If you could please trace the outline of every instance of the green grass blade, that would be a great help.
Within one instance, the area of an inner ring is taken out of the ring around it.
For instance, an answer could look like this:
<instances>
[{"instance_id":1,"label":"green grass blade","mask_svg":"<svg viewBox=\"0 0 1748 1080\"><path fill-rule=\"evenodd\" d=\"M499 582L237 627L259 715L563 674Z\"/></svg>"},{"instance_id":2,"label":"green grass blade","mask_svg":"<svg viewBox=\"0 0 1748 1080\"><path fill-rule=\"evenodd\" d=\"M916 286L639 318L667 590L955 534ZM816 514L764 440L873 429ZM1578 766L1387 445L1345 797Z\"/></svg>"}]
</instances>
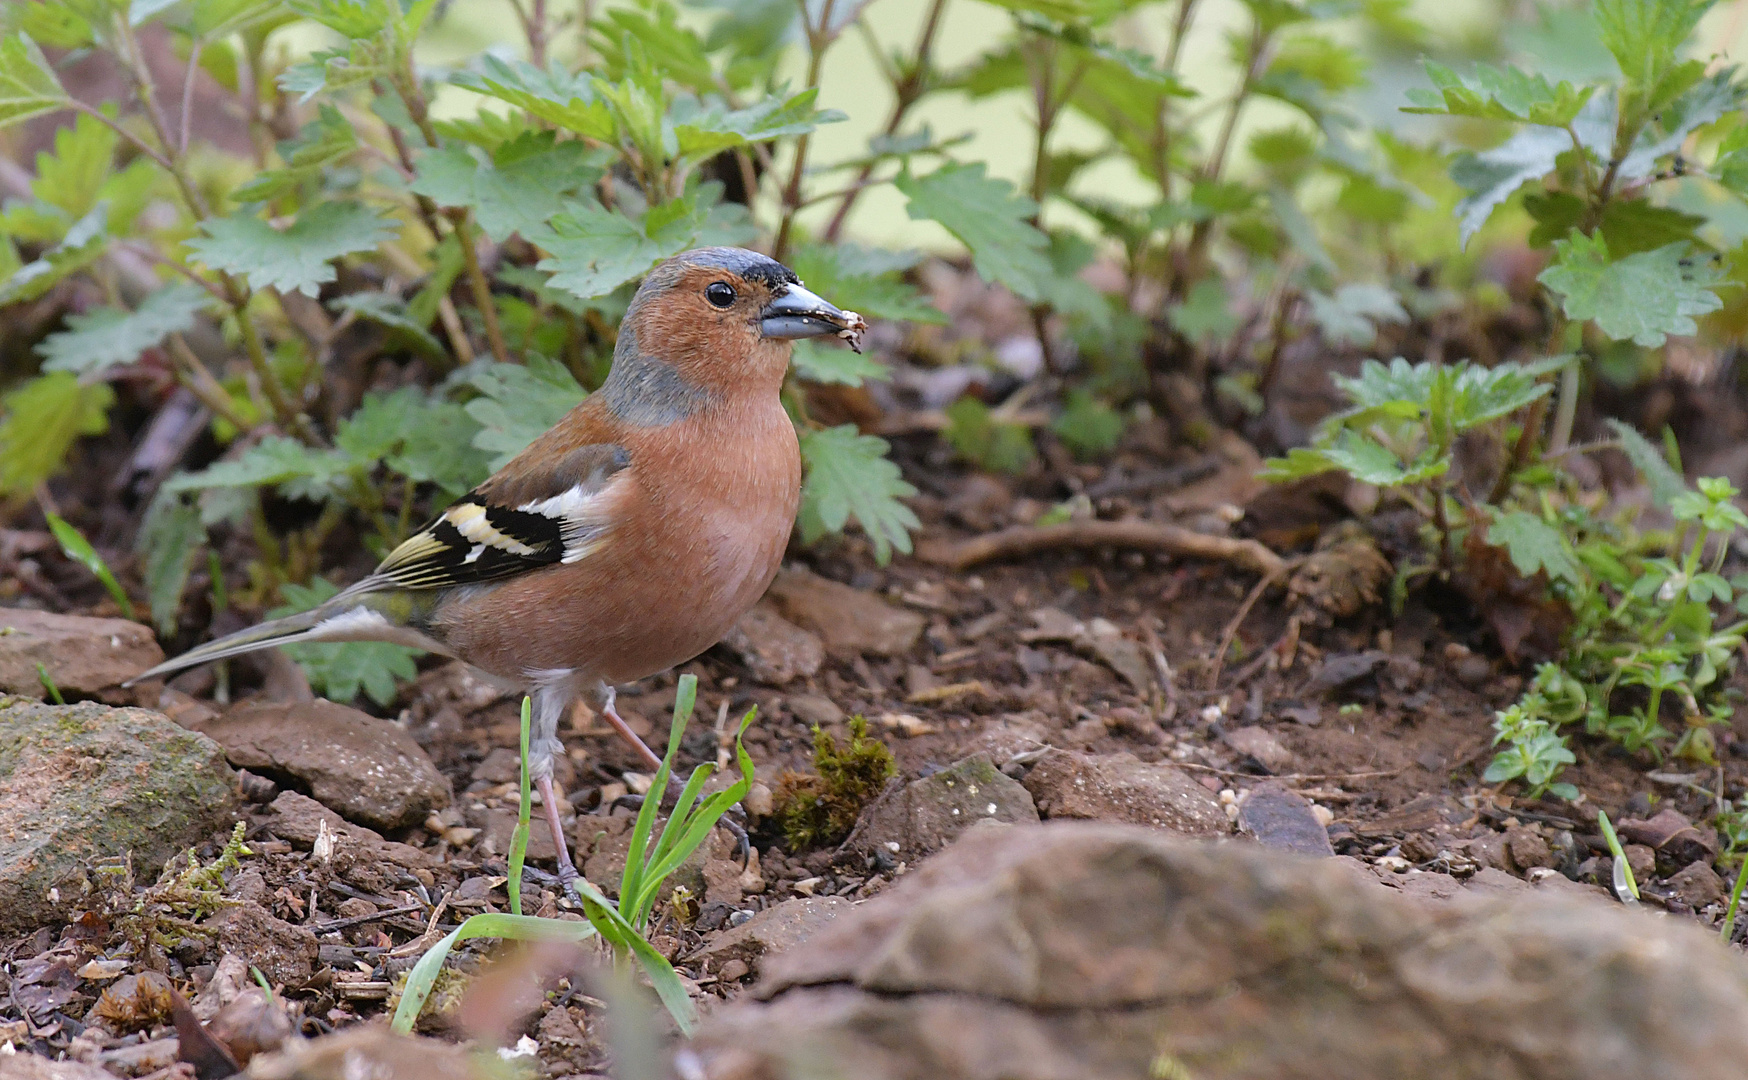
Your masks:
<instances>
[{"instance_id":1,"label":"green grass blade","mask_svg":"<svg viewBox=\"0 0 1748 1080\"><path fill-rule=\"evenodd\" d=\"M44 515L52 533L67 557L83 565L94 574L120 608L125 618L132 620L136 618L135 610L128 596L105 562L81 533L69 523L56 514L45 511Z\"/></svg>"},{"instance_id":2,"label":"green grass blade","mask_svg":"<svg viewBox=\"0 0 1748 1080\"><path fill-rule=\"evenodd\" d=\"M458 943L475 938L490 937L533 942L580 942L596 935L597 931L592 924L499 913L483 913L471 917L425 953L410 971L391 1025L392 1030L404 1034L410 1033L449 954Z\"/></svg>"},{"instance_id":3,"label":"green grass blade","mask_svg":"<svg viewBox=\"0 0 1748 1080\"><path fill-rule=\"evenodd\" d=\"M695 704L697 679L688 673L678 680L674 710L667 750L644 798L638 814L628 852L620 890L621 898L636 895L643 886L649 839L657 812L671 774L672 764L677 755L683 730Z\"/></svg>"},{"instance_id":4,"label":"green grass blade","mask_svg":"<svg viewBox=\"0 0 1748 1080\"><path fill-rule=\"evenodd\" d=\"M530 832L531 810L531 785L528 761L531 723L531 700L526 695L522 704L520 723L520 800L517 826L513 832L508 864L508 895L512 914L521 916L521 881Z\"/></svg>"},{"instance_id":5,"label":"green grass blade","mask_svg":"<svg viewBox=\"0 0 1748 1080\"><path fill-rule=\"evenodd\" d=\"M1728 906L1720 933L1720 941L1728 946L1732 937L1739 904L1745 885L1748 885L1748 856L1745 856L1731 892Z\"/></svg>"},{"instance_id":6,"label":"green grass blade","mask_svg":"<svg viewBox=\"0 0 1748 1080\"><path fill-rule=\"evenodd\" d=\"M38 660L36 667L40 682L48 696L56 705L65 705L66 703L57 685L49 673L44 663Z\"/></svg>"},{"instance_id":7,"label":"green grass blade","mask_svg":"<svg viewBox=\"0 0 1748 1080\"><path fill-rule=\"evenodd\" d=\"M634 929L608 899L585 879L579 878L576 884L584 902L585 914L604 939L619 949L629 951L643 969L660 998L684 1036L691 1035L696 1021L696 1013L690 998L673 967L642 935Z\"/></svg>"},{"instance_id":8,"label":"green grass blade","mask_svg":"<svg viewBox=\"0 0 1748 1080\"><path fill-rule=\"evenodd\" d=\"M1598 811L1598 822L1613 857L1615 888L1616 895L1625 902L1630 894L1632 902L1637 902L1640 898L1639 890L1630 866L1625 857L1623 848L1605 811ZM1622 895L1623 885L1626 895Z\"/></svg>"}]
</instances>

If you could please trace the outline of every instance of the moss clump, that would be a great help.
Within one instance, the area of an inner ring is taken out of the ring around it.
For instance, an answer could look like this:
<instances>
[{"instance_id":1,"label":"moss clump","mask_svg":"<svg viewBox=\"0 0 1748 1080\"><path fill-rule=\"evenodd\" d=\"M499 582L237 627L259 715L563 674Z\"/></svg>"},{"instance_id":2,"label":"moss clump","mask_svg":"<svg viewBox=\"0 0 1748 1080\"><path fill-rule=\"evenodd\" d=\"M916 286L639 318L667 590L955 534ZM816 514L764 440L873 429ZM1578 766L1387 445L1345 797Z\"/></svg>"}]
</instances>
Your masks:
<instances>
[{"instance_id":1,"label":"moss clump","mask_svg":"<svg viewBox=\"0 0 1748 1080\"><path fill-rule=\"evenodd\" d=\"M863 807L874 798L897 771L892 753L879 739L868 735L866 718L858 714L849 721L850 739L847 747L841 749L833 737L818 727L814 728L814 776L788 771L781 777L775 799L775 813L792 851L841 842L853 828Z\"/></svg>"}]
</instances>

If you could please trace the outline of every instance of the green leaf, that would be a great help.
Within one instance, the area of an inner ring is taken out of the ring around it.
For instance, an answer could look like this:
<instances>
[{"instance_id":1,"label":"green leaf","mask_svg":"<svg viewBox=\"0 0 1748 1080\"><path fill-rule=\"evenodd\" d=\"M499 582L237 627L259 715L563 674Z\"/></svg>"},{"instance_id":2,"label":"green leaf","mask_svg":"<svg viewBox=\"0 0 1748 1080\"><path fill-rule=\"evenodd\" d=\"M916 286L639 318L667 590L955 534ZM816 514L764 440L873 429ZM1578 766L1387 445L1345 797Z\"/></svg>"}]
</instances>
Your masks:
<instances>
[{"instance_id":1,"label":"green leaf","mask_svg":"<svg viewBox=\"0 0 1748 1080\"><path fill-rule=\"evenodd\" d=\"M132 602L106 563L89 542L76 528L55 513L45 512L45 520L63 552L68 558L81 564L97 578L121 610L124 617L131 620L136 617Z\"/></svg>"},{"instance_id":2,"label":"green leaf","mask_svg":"<svg viewBox=\"0 0 1748 1080\"><path fill-rule=\"evenodd\" d=\"M886 251L848 243L799 245L786 260L809 289L845 309L857 311L867 317L930 323L946 323L946 316L897 275L922 261L920 253Z\"/></svg>"},{"instance_id":3,"label":"green leaf","mask_svg":"<svg viewBox=\"0 0 1748 1080\"><path fill-rule=\"evenodd\" d=\"M302 642L280 646L304 671L314 690L324 698L344 704L353 701L361 691L379 706L387 707L398 694L397 682L413 680L417 675L414 659L424 654L421 650L382 642L345 642L323 643ZM312 609L338 593L339 588L318 576L307 587L287 583L280 588L286 603L267 612L268 618L278 618Z\"/></svg>"},{"instance_id":4,"label":"green leaf","mask_svg":"<svg viewBox=\"0 0 1748 1080\"><path fill-rule=\"evenodd\" d=\"M463 941L485 937L541 943L561 943L578 944L596 936L597 930L587 922L565 921L513 914L490 912L470 916L456 929L433 945L410 970L391 1024L391 1030L402 1035L411 1034L446 960L456 945Z\"/></svg>"},{"instance_id":5,"label":"green leaf","mask_svg":"<svg viewBox=\"0 0 1748 1080\"><path fill-rule=\"evenodd\" d=\"M1219 275L1213 275L1198 282L1191 288L1183 300L1168 309L1167 317L1172 327L1191 341L1223 341L1238 329L1241 320L1229 310L1227 291Z\"/></svg>"},{"instance_id":6,"label":"green leaf","mask_svg":"<svg viewBox=\"0 0 1748 1080\"><path fill-rule=\"evenodd\" d=\"M887 458L888 444L884 439L859 434L854 424L804 432L799 440L806 469L798 521L804 543L810 543L827 533L842 531L853 517L872 543L877 562L885 566L894 549L907 554L911 551L910 530L920 528L920 523L909 507L897 500L917 494L915 488L903 479L899 467Z\"/></svg>"},{"instance_id":7,"label":"green leaf","mask_svg":"<svg viewBox=\"0 0 1748 1080\"><path fill-rule=\"evenodd\" d=\"M1535 515L1519 510L1498 512L1486 535L1488 544L1506 548L1517 571L1527 578L1544 571L1550 579L1562 579L1578 586L1585 585L1586 577L1583 568L1571 551L1561 531Z\"/></svg>"},{"instance_id":8,"label":"green leaf","mask_svg":"<svg viewBox=\"0 0 1748 1080\"><path fill-rule=\"evenodd\" d=\"M1029 429L1023 425L997 419L986 404L974 397L964 396L945 409L948 423L942 435L964 457L982 468L1018 474L1024 472L1036 458L1036 452Z\"/></svg>"},{"instance_id":9,"label":"green leaf","mask_svg":"<svg viewBox=\"0 0 1748 1080\"><path fill-rule=\"evenodd\" d=\"M34 261L19 268L0 287L0 305L32 299L42 295L59 282L95 262L106 251L110 237L106 229L108 217L107 207L100 202L85 216L68 229L60 242Z\"/></svg>"},{"instance_id":10,"label":"green leaf","mask_svg":"<svg viewBox=\"0 0 1748 1080\"><path fill-rule=\"evenodd\" d=\"M587 73L571 74L555 63L545 71L523 61L507 62L488 53L480 58L476 70L459 73L451 79L456 85L505 101L549 123L590 138L608 142L615 141L616 129L612 114L596 90L593 78Z\"/></svg>"},{"instance_id":11,"label":"green leaf","mask_svg":"<svg viewBox=\"0 0 1748 1080\"><path fill-rule=\"evenodd\" d=\"M42 52L26 33L18 32L0 39L0 129L68 106L71 101Z\"/></svg>"},{"instance_id":12,"label":"green leaf","mask_svg":"<svg viewBox=\"0 0 1748 1080\"><path fill-rule=\"evenodd\" d=\"M88 214L98 200L100 191L111 170L119 135L92 115L80 113L70 127L60 127L55 133L54 154L38 153L36 160L37 176L31 185L31 191L42 202L65 211L72 220Z\"/></svg>"},{"instance_id":13,"label":"green leaf","mask_svg":"<svg viewBox=\"0 0 1748 1080\"><path fill-rule=\"evenodd\" d=\"M190 251L212 269L245 275L252 289L271 288L286 292L299 291L314 297L319 286L337 279L330 261L343 256L371 250L397 233L400 225L355 201L323 202L302 211L292 225L281 232L254 215L243 213L202 223L208 236L187 241Z\"/></svg>"},{"instance_id":14,"label":"green leaf","mask_svg":"<svg viewBox=\"0 0 1748 1080\"><path fill-rule=\"evenodd\" d=\"M182 597L189 575L208 537L198 505L180 494L160 488L148 508L135 541L135 549L142 561L142 574L154 622L161 637L168 638L176 632Z\"/></svg>"},{"instance_id":15,"label":"green leaf","mask_svg":"<svg viewBox=\"0 0 1748 1080\"><path fill-rule=\"evenodd\" d=\"M602 174L603 152L593 151L576 141L557 142L551 132L528 132L498 146L486 162L477 161L466 147L454 144L424 153L418 161L418 176L410 188L445 206L471 207L481 227L495 242L504 242L512 233L530 234L578 196L584 196Z\"/></svg>"},{"instance_id":16,"label":"green leaf","mask_svg":"<svg viewBox=\"0 0 1748 1080\"><path fill-rule=\"evenodd\" d=\"M187 282L179 282L146 297L133 312L109 306L66 318L68 329L47 337L35 350L43 357L45 371L69 371L88 379L100 377L112 367L134 363L143 352L160 344L167 335L192 329L196 314L213 301L206 291Z\"/></svg>"},{"instance_id":17,"label":"green leaf","mask_svg":"<svg viewBox=\"0 0 1748 1080\"><path fill-rule=\"evenodd\" d=\"M84 385L70 372L52 372L31 380L0 398L4 416L0 421L0 494L29 495L38 484L58 471L74 441L80 436L101 434L108 429L107 411L116 398L113 390L105 383Z\"/></svg>"},{"instance_id":18,"label":"green leaf","mask_svg":"<svg viewBox=\"0 0 1748 1080\"><path fill-rule=\"evenodd\" d=\"M319 177L324 169L342 162L353 154L358 145L354 126L334 106L323 104L314 120L304 126L296 138L280 143L277 149L284 166L278 169L265 170L232 191L231 199L241 203L269 201L296 191L306 183Z\"/></svg>"},{"instance_id":19,"label":"green leaf","mask_svg":"<svg viewBox=\"0 0 1748 1080\"><path fill-rule=\"evenodd\" d=\"M1115 449L1124 431L1124 420L1118 412L1083 389L1070 390L1065 408L1052 424L1051 429L1077 457L1083 460L1093 460Z\"/></svg>"},{"instance_id":20,"label":"green leaf","mask_svg":"<svg viewBox=\"0 0 1748 1080\"><path fill-rule=\"evenodd\" d=\"M466 404L466 411L480 427L471 444L493 456L488 467L497 471L586 398L586 393L561 363L533 354L524 365L491 363L470 365L465 381L482 395Z\"/></svg>"},{"instance_id":21,"label":"green leaf","mask_svg":"<svg viewBox=\"0 0 1748 1080\"><path fill-rule=\"evenodd\" d=\"M292 439L276 435L269 436L243 452L236 460L216 462L200 472L180 474L165 482L165 488L171 491L197 491L212 488L252 488L275 484L286 497L323 501L339 494L340 484L359 469L359 462L343 451L311 449Z\"/></svg>"},{"instance_id":22,"label":"green leaf","mask_svg":"<svg viewBox=\"0 0 1748 1080\"><path fill-rule=\"evenodd\" d=\"M1560 298L1566 315L1575 320L1593 320L1604 333L1617 340L1630 339L1642 347L1660 347L1668 335L1692 335L1698 328L1692 317L1719 309L1723 304L1712 288L1719 280L1707 263L1694 264L1687 259L1688 245L1680 243L1611 260L1606 241L1600 234L1590 237L1576 234L1555 244L1555 261L1537 278Z\"/></svg>"},{"instance_id":23,"label":"green leaf","mask_svg":"<svg viewBox=\"0 0 1748 1080\"><path fill-rule=\"evenodd\" d=\"M984 279L1004 285L1026 300L1038 300L1051 269L1046 253L1049 239L1028 221L1038 211L1034 201L1017 194L1007 181L987 177L985 164L946 164L920 179L905 171L892 182L909 200L907 212L912 220L935 220L969 248L975 268Z\"/></svg>"},{"instance_id":24,"label":"green leaf","mask_svg":"<svg viewBox=\"0 0 1748 1080\"><path fill-rule=\"evenodd\" d=\"M640 220L598 206L574 203L555 217L531 240L552 254L538 263L536 268L552 272L548 285L585 299L602 296L641 276L659 262L691 247L706 222L706 213L690 199L678 199L650 209Z\"/></svg>"},{"instance_id":25,"label":"green leaf","mask_svg":"<svg viewBox=\"0 0 1748 1080\"><path fill-rule=\"evenodd\" d=\"M1648 87L1654 85L1675 62L1677 53L1704 14L1712 5L1712 0L1596 0L1592 8L1593 17L1603 43L1614 56L1627 78Z\"/></svg>"},{"instance_id":26,"label":"green leaf","mask_svg":"<svg viewBox=\"0 0 1748 1080\"><path fill-rule=\"evenodd\" d=\"M1450 462L1448 457L1424 460L1405 466L1395 453L1371 438L1349 429L1339 430L1332 443L1321 448L1321 452L1334 467L1346 472L1357 481L1381 487L1423 482L1447 472Z\"/></svg>"},{"instance_id":27,"label":"green leaf","mask_svg":"<svg viewBox=\"0 0 1748 1080\"><path fill-rule=\"evenodd\" d=\"M1605 422L1621 444L1621 449L1644 478L1655 503L1664 507L1670 506L1675 499L1688 491L1685 479L1670 462L1664 452L1629 425L1615 418L1606 418Z\"/></svg>"},{"instance_id":28,"label":"green leaf","mask_svg":"<svg viewBox=\"0 0 1748 1080\"><path fill-rule=\"evenodd\" d=\"M808 89L791 96L777 93L745 108L730 111L720 104L704 104L686 94L679 96L671 106L670 117L680 156L699 160L731 148L812 132L821 124L844 121L847 115L836 109L818 110L813 107L818 89Z\"/></svg>"},{"instance_id":29,"label":"green leaf","mask_svg":"<svg viewBox=\"0 0 1748 1080\"><path fill-rule=\"evenodd\" d=\"M1574 120L1594 93L1594 87L1575 87L1566 81L1550 84L1544 76L1531 74L1510 66L1496 67L1478 63L1468 78L1441 64L1426 61L1425 69L1436 90L1409 89L1408 96L1415 104L1402 111L1524 122L1560 128Z\"/></svg>"},{"instance_id":30,"label":"green leaf","mask_svg":"<svg viewBox=\"0 0 1748 1080\"><path fill-rule=\"evenodd\" d=\"M1375 341L1379 323L1408 323L1408 314L1393 291L1382 285L1357 283L1340 286L1332 297L1315 290L1308 290L1306 295L1311 307L1311 313L1325 340L1332 344L1366 346Z\"/></svg>"},{"instance_id":31,"label":"green leaf","mask_svg":"<svg viewBox=\"0 0 1748 1080\"><path fill-rule=\"evenodd\" d=\"M796 373L802 378L815 383L860 386L867 380L887 381L892 377L887 366L871 356L856 353L845 347L837 347L810 340L799 340L794 343L793 362Z\"/></svg>"},{"instance_id":32,"label":"green leaf","mask_svg":"<svg viewBox=\"0 0 1748 1080\"><path fill-rule=\"evenodd\" d=\"M1539 179L1553 170L1560 155L1573 149L1570 137L1564 130L1537 126L1523 129L1498 147L1477 153L1460 154L1452 163L1450 178L1469 193L1456 206L1461 242L1465 246L1473 235L1484 225L1494 210L1525 183Z\"/></svg>"},{"instance_id":33,"label":"green leaf","mask_svg":"<svg viewBox=\"0 0 1748 1080\"><path fill-rule=\"evenodd\" d=\"M442 359L447 358L447 351L426 327L409 314L408 306L386 293L378 292L350 293L331 302L329 306L338 310L354 312L361 318L374 322L392 331L419 352L428 357Z\"/></svg>"},{"instance_id":34,"label":"green leaf","mask_svg":"<svg viewBox=\"0 0 1748 1080\"><path fill-rule=\"evenodd\" d=\"M390 393L367 394L356 411L339 425L334 446L366 470L379 461L395 472L416 482L435 483L450 499L462 495L490 475L488 455L473 444L481 428L460 404L445 401L416 387L404 387Z\"/></svg>"}]
</instances>

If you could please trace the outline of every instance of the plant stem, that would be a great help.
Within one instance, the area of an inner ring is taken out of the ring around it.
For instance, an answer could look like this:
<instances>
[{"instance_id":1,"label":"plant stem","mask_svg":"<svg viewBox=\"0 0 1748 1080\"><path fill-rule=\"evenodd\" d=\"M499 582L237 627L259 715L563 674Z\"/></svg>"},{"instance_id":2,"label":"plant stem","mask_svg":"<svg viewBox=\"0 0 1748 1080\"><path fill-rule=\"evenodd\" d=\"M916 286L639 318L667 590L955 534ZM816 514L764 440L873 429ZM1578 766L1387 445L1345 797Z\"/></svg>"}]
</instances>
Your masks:
<instances>
[{"instance_id":1,"label":"plant stem","mask_svg":"<svg viewBox=\"0 0 1748 1080\"><path fill-rule=\"evenodd\" d=\"M895 136L912 107L933 87L932 50L947 0L933 0L925 16L912 62L894 83L895 102L882 134L888 138ZM878 161L871 160L863 165L847 190L823 233L823 240L828 243L837 243L853 204L868 186Z\"/></svg>"},{"instance_id":2,"label":"plant stem","mask_svg":"<svg viewBox=\"0 0 1748 1080\"><path fill-rule=\"evenodd\" d=\"M1748 885L1748 856L1745 856L1730 895L1730 899L1720 932L1720 943L1727 945L1731 943L1739 904L1745 885Z\"/></svg>"},{"instance_id":3,"label":"plant stem","mask_svg":"<svg viewBox=\"0 0 1748 1080\"><path fill-rule=\"evenodd\" d=\"M798 209L810 138L806 133L797 138L793 166L781 199L783 212L773 249L773 257L780 262L785 258L793 236L794 220ZM807 21L807 0L798 0L808 43L809 63L805 89L817 89L821 77L824 55L831 42L830 25L836 0L824 0L817 27Z\"/></svg>"},{"instance_id":4,"label":"plant stem","mask_svg":"<svg viewBox=\"0 0 1748 1080\"><path fill-rule=\"evenodd\" d=\"M1201 180L1213 182L1221 177L1241 113L1250 96L1261 73L1268 49L1269 35L1259 22L1254 22L1248 46L1246 67L1239 86L1233 94L1211 152L1200 173ZM1207 247L1212 237L1214 218L1210 217L1194 225L1185 255L1183 275L1172 283L1172 296L1180 296L1186 291L1191 280L1200 277Z\"/></svg>"},{"instance_id":5,"label":"plant stem","mask_svg":"<svg viewBox=\"0 0 1748 1080\"><path fill-rule=\"evenodd\" d=\"M452 208L444 212L461 247L466 274L476 307L480 311L491 353L500 364L511 362L488 281L483 273L472 234L471 211L465 208ZM434 149L440 144L437 133L429 117L429 110L408 53L393 81L412 119L428 146ZM411 170L412 164L403 140L397 140L397 148L403 157L403 163Z\"/></svg>"},{"instance_id":6,"label":"plant stem","mask_svg":"<svg viewBox=\"0 0 1748 1080\"><path fill-rule=\"evenodd\" d=\"M1549 443L1549 453L1562 454L1569 444L1574 423L1581 382L1581 362L1577 356L1573 356L1561 371L1558 393L1558 400L1553 429Z\"/></svg>"},{"instance_id":7,"label":"plant stem","mask_svg":"<svg viewBox=\"0 0 1748 1080\"><path fill-rule=\"evenodd\" d=\"M168 336L168 350L179 382L188 388L202 404L243 433L252 426L237 410L230 396L188 346L180 333Z\"/></svg>"},{"instance_id":8,"label":"plant stem","mask_svg":"<svg viewBox=\"0 0 1748 1080\"><path fill-rule=\"evenodd\" d=\"M192 102L200 55L205 41L196 37L192 45L186 68L181 106L179 155L187 153L190 138L192 118Z\"/></svg>"}]
</instances>

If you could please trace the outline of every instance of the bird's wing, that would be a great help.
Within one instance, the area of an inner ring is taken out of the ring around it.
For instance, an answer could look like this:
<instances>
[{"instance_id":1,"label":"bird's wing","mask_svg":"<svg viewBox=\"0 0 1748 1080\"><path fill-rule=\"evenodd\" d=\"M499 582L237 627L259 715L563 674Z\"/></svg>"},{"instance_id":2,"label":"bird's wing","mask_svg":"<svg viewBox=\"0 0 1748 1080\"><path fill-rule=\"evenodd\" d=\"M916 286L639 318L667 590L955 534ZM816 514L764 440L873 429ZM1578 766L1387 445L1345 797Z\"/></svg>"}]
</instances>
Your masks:
<instances>
[{"instance_id":1,"label":"bird's wing","mask_svg":"<svg viewBox=\"0 0 1748 1080\"><path fill-rule=\"evenodd\" d=\"M499 473L445 510L433 522L398 546L357 589L435 589L500 579L550 565L580 561L596 548L613 522L613 507L630 481L629 454L619 444L597 443L574 448L542 465L527 454L514 460Z\"/></svg>"}]
</instances>

